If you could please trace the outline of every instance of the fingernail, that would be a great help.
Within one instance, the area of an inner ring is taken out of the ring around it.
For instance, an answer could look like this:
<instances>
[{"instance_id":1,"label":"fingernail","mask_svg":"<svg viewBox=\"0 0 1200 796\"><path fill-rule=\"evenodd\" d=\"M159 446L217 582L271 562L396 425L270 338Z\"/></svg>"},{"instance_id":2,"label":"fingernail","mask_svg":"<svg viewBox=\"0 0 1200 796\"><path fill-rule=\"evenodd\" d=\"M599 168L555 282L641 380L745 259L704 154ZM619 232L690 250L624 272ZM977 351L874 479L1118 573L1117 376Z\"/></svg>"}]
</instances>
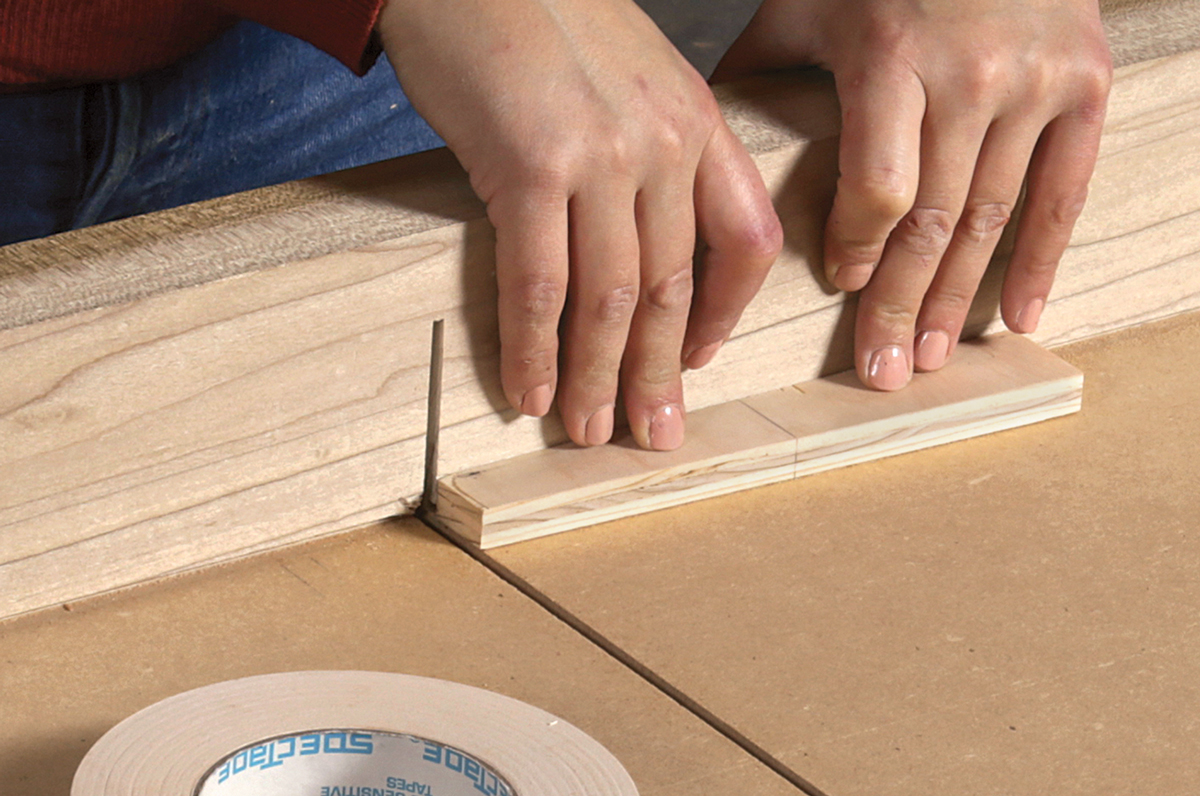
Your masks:
<instances>
[{"instance_id":1,"label":"fingernail","mask_svg":"<svg viewBox=\"0 0 1200 796\"><path fill-rule=\"evenodd\" d=\"M1036 331L1039 320L1045 305L1045 301L1039 297L1030 301L1018 314L1016 319L1019 333L1027 334Z\"/></svg>"},{"instance_id":2,"label":"fingernail","mask_svg":"<svg viewBox=\"0 0 1200 796\"><path fill-rule=\"evenodd\" d=\"M833 282L838 289L849 292L860 290L868 283L874 270L874 266L861 264L842 265L835 274Z\"/></svg>"},{"instance_id":3,"label":"fingernail","mask_svg":"<svg viewBox=\"0 0 1200 796\"><path fill-rule=\"evenodd\" d=\"M690 369L699 369L711 361L722 346L722 342L718 342L694 349L686 358L684 364Z\"/></svg>"},{"instance_id":4,"label":"fingernail","mask_svg":"<svg viewBox=\"0 0 1200 796\"><path fill-rule=\"evenodd\" d=\"M931 371L941 368L947 360L950 343L949 337L945 332L938 330L923 331L917 338L914 347L914 365L918 370Z\"/></svg>"},{"instance_id":5,"label":"fingernail","mask_svg":"<svg viewBox=\"0 0 1200 796\"><path fill-rule=\"evenodd\" d=\"M684 437L684 421L682 408L672 404L660 407L655 413L650 423L649 432L650 445L653 450L664 451L673 450L682 445Z\"/></svg>"},{"instance_id":6,"label":"fingernail","mask_svg":"<svg viewBox=\"0 0 1200 796\"><path fill-rule=\"evenodd\" d=\"M887 346L874 352L869 363L868 378L871 386L879 390L890 391L901 389L907 384L910 378L910 373L907 360L904 351L898 346Z\"/></svg>"},{"instance_id":7,"label":"fingernail","mask_svg":"<svg viewBox=\"0 0 1200 796\"><path fill-rule=\"evenodd\" d=\"M541 417L547 414L550 408L552 400L552 390L548 384L544 384L527 391L521 401L520 410L521 414L537 417Z\"/></svg>"},{"instance_id":8,"label":"fingernail","mask_svg":"<svg viewBox=\"0 0 1200 796\"><path fill-rule=\"evenodd\" d=\"M585 440L588 445L598 445L606 443L612 436L614 424L614 407L611 403L595 411L587 420L585 428Z\"/></svg>"}]
</instances>

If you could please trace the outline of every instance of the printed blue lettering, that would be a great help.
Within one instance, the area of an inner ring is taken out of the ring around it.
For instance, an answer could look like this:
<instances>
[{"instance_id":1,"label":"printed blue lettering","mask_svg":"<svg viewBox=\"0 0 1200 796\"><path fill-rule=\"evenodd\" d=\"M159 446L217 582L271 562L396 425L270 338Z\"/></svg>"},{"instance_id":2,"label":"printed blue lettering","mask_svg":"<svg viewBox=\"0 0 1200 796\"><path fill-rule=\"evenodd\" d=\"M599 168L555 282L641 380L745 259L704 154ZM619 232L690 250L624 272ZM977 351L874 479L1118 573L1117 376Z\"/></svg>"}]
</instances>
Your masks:
<instances>
[{"instance_id":1,"label":"printed blue lettering","mask_svg":"<svg viewBox=\"0 0 1200 796\"><path fill-rule=\"evenodd\" d=\"M274 742L277 750L281 747L286 744L288 748L286 753L277 752L277 757L281 760L293 757L296 755L296 749L297 747L296 738L290 737Z\"/></svg>"},{"instance_id":2,"label":"printed blue lettering","mask_svg":"<svg viewBox=\"0 0 1200 796\"><path fill-rule=\"evenodd\" d=\"M455 750L447 748L445 751L445 766L450 769L457 772L462 772L464 763L463 759L463 755Z\"/></svg>"},{"instance_id":3,"label":"printed blue lettering","mask_svg":"<svg viewBox=\"0 0 1200 796\"><path fill-rule=\"evenodd\" d=\"M303 756L316 754L320 753L322 745L321 740L321 736L317 734L307 734L300 737L300 747L299 754Z\"/></svg>"},{"instance_id":4,"label":"printed blue lettering","mask_svg":"<svg viewBox=\"0 0 1200 796\"><path fill-rule=\"evenodd\" d=\"M442 746L429 742L425 742L425 749L423 755L423 760L440 764L442 761Z\"/></svg>"},{"instance_id":5,"label":"printed blue lettering","mask_svg":"<svg viewBox=\"0 0 1200 796\"><path fill-rule=\"evenodd\" d=\"M352 733L349 738L349 752L360 754L373 754L373 748L372 735L368 733Z\"/></svg>"},{"instance_id":6,"label":"printed blue lettering","mask_svg":"<svg viewBox=\"0 0 1200 796\"><path fill-rule=\"evenodd\" d=\"M487 771L483 771L482 775L476 785L476 789L488 796L497 796L498 784L498 780L496 776Z\"/></svg>"}]
</instances>

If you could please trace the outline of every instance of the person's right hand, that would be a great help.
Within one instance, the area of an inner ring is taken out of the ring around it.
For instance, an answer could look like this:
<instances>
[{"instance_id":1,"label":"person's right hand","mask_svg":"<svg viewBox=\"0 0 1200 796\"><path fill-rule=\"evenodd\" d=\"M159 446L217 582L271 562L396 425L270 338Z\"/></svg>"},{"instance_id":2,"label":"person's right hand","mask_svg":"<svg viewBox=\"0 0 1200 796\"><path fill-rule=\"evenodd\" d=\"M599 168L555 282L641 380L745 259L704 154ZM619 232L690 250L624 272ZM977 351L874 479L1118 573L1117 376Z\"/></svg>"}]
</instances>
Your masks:
<instances>
[{"instance_id":1,"label":"person's right hand","mask_svg":"<svg viewBox=\"0 0 1200 796\"><path fill-rule=\"evenodd\" d=\"M463 164L495 227L502 382L508 401L525 415L544 416L556 396L569 437L580 446L606 443L612 433L619 381L633 437L646 449L673 449L683 442L684 424L681 364L696 368L709 361L729 335L782 246L782 232L757 168L724 122L708 86L631 0L388 0L377 28L408 97ZM708 246L693 296L693 259L697 229Z\"/></svg>"}]
</instances>

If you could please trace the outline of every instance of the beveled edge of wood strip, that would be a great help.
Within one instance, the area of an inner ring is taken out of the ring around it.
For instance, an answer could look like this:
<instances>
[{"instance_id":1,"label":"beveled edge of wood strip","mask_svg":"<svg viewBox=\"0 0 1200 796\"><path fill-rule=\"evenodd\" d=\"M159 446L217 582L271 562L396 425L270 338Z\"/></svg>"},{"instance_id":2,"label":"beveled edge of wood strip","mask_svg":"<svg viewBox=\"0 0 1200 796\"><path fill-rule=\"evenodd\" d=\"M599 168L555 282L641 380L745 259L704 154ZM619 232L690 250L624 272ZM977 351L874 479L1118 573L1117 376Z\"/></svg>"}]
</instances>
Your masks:
<instances>
[{"instance_id":1,"label":"beveled edge of wood strip","mask_svg":"<svg viewBox=\"0 0 1200 796\"><path fill-rule=\"evenodd\" d=\"M1019 335L1001 334L967 347L966 354L927 381L918 381L903 393L889 394L858 390L857 411L866 416L842 426L802 430L788 420L810 412L818 402L839 401L838 394L850 389L845 373L700 411L713 414L738 406L748 407L787 436L754 446L706 445L705 430L690 429L689 444L667 455L661 468L650 467L654 453L635 458L615 456L613 446L582 449L566 446L538 451L464 473L447 476L439 482L439 513L435 519L445 530L486 549L848 465L927 448L1073 413L1081 408L1083 373ZM580 469L612 473L590 483L575 484L566 469L570 459L583 464ZM499 504L504 479L510 478L522 494ZM947 381L965 385L966 396L942 399ZM997 365L982 388L968 373ZM1036 359L1033 376L1025 371L1023 359ZM529 482L541 468L547 479L541 483ZM1018 382L1005 381L1007 368ZM908 407L892 413L888 405Z\"/></svg>"},{"instance_id":2,"label":"beveled edge of wood strip","mask_svg":"<svg viewBox=\"0 0 1200 796\"><path fill-rule=\"evenodd\" d=\"M444 148L313 178L281 184L0 248L0 331L89 310L123 304L156 294L389 241L437 228L483 219L486 213L453 155ZM739 84L717 87L718 98L730 124L755 155L837 133L837 104L829 77L804 70L799 73L750 79ZM1187 0L1107 0L1100 5L1116 67L1200 48L1200 4ZM820 119L809 118L798 130L793 119L772 121L771 107L790 94L815 89L825 94Z\"/></svg>"}]
</instances>

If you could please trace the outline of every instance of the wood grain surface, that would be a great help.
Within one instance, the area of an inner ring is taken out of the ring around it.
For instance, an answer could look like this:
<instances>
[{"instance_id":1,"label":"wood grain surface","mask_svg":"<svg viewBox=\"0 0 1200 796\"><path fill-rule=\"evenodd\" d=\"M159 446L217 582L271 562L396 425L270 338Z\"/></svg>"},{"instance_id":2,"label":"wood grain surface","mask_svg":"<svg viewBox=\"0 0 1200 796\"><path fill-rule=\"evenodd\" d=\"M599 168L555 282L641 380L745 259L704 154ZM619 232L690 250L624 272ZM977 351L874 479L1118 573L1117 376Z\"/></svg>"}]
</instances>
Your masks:
<instances>
[{"instance_id":1,"label":"wood grain surface","mask_svg":"<svg viewBox=\"0 0 1200 796\"><path fill-rule=\"evenodd\" d=\"M1082 400L1083 373L1023 337L1005 334L963 344L954 361L936 373L920 374L902 393L890 394L863 389L853 371L703 409L689 416L689 437L680 449L664 454L641 450L627 437L608 445L583 449L570 444L523 455L441 479L434 521L444 529L485 549L912 451L1033 423L1078 411Z\"/></svg>"},{"instance_id":2,"label":"wood grain surface","mask_svg":"<svg viewBox=\"0 0 1200 796\"><path fill-rule=\"evenodd\" d=\"M499 388L491 227L448 153L437 152L0 249L0 475L0 617L348 528L408 510L421 487L428 330L434 318L448 319L442 471L455 472L560 443L565 438L557 421L519 418L506 407ZM1081 218L1035 341L1055 345L1200 307L1200 52L1189 51L1119 69L1091 199ZM809 73L758 80L723 90L723 107L764 174L786 227L785 253L716 362L684 379L689 409L694 410L840 371L848 366L853 305L817 278L820 230L834 184L838 110L828 78ZM971 330L995 330L1001 252L976 304ZM1121 5L1129 20L1164 14L1189 31L1191 4Z\"/></svg>"}]
</instances>

